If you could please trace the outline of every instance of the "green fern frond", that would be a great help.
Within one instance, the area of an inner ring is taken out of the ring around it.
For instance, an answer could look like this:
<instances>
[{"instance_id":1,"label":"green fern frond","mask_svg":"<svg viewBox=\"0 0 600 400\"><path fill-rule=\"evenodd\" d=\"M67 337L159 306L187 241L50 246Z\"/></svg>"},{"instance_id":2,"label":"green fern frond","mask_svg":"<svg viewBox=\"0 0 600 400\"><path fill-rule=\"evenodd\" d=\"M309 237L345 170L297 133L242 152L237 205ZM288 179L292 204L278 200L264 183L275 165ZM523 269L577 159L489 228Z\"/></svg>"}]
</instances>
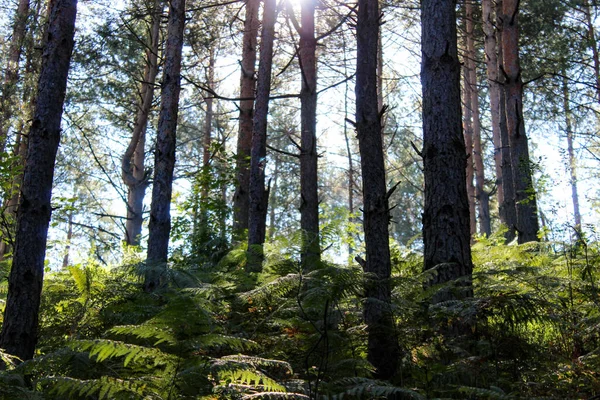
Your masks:
<instances>
[{"instance_id":1,"label":"green fern frond","mask_svg":"<svg viewBox=\"0 0 600 400\"><path fill-rule=\"evenodd\" d=\"M492 387L488 389L473 387L460 387L459 392L466 394L470 396L475 396L479 399L504 400L516 399L515 397L507 394L501 389L496 387Z\"/></svg>"},{"instance_id":2,"label":"green fern frond","mask_svg":"<svg viewBox=\"0 0 600 400\"><path fill-rule=\"evenodd\" d=\"M242 293L238 295L241 300L245 302L260 303L277 298L284 297L294 290L297 290L301 280L301 275L297 274L292 274L290 273L258 287L248 292Z\"/></svg>"},{"instance_id":3,"label":"green fern frond","mask_svg":"<svg viewBox=\"0 0 600 400\"><path fill-rule=\"evenodd\" d=\"M238 337L218 334L205 334L195 340L195 346L203 349L221 347L226 347L234 351L240 351L255 350L259 348L259 344L254 341Z\"/></svg>"},{"instance_id":4,"label":"green fern frond","mask_svg":"<svg viewBox=\"0 0 600 400\"><path fill-rule=\"evenodd\" d=\"M145 359L152 360L154 366L162 365L172 363L174 356L165 353L155 348L150 348L112 340L103 339L101 340L81 340L73 342L72 346L77 349L83 351L88 351L91 357L96 357L97 362L102 362L110 358L124 357L124 366L126 366L131 362L139 361Z\"/></svg>"},{"instance_id":5,"label":"green fern frond","mask_svg":"<svg viewBox=\"0 0 600 400\"><path fill-rule=\"evenodd\" d=\"M50 393L57 396L77 396L83 398L94 395L100 400L106 399L110 400L120 393L126 393L134 398L146 399L146 384L131 380L125 380L104 376L98 379L86 380L81 380L68 377L58 377L52 376L43 378L38 382L43 386L50 386Z\"/></svg>"},{"instance_id":6,"label":"green fern frond","mask_svg":"<svg viewBox=\"0 0 600 400\"><path fill-rule=\"evenodd\" d=\"M155 339L154 346L156 346L162 343L166 343L170 345L176 345L177 340L171 331L167 328L163 326L158 326L150 324L145 324L141 325L135 325L117 326L110 329L109 332L119 335L127 335L136 337L140 339Z\"/></svg>"},{"instance_id":7,"label":"green fern frond","mask_svg":"<svg viewBox=\"0 0 600 400\"><path fill-rule=\"evenodd\" d=\"M339 386L347 388L342 393L332 396L333 400L348 398L366 399L389 398L393 395L395 399L424 400L427 398L414 390L397 387L387 382L375 380L367 378L353 377L351 378L345 378L335 382L335 386Z\"/></svg>"},{"instance_id":8,"label":"green fern frond","mask_svg":"<svg viewBox=\"0 0 600 400\"><path fill-rule=\"evenodd\" d=\"M242 400L260 399L273 400L308 400L311 398L306 395L298 393L274 392L259 392L261 393L256 393L243 396Z\"/></svg>"}]
</instances>

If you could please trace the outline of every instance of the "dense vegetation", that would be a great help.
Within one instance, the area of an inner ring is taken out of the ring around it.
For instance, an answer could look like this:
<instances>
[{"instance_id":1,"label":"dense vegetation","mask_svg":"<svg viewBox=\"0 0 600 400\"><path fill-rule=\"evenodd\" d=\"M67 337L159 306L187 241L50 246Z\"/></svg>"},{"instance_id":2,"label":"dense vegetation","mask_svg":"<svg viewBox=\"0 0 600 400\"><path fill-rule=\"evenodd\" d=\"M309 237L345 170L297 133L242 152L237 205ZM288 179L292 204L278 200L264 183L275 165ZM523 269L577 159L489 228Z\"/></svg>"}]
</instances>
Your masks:
<instances>
[{"instance_id":1,"label":"dense vegetation","mask_svg":"<svg viewBox=\"0 0 600 400\"><path fill-rule=\"evenodd\" d=\"M600 399L600 242L596 230L600 89L600 58L597 38L599 6L587 0L423 0L291 1L103 0L0 0L1 71L0 102L0 295L2 314L0 338L0 399L167 399Z\"/></svg>"}]
</instances>

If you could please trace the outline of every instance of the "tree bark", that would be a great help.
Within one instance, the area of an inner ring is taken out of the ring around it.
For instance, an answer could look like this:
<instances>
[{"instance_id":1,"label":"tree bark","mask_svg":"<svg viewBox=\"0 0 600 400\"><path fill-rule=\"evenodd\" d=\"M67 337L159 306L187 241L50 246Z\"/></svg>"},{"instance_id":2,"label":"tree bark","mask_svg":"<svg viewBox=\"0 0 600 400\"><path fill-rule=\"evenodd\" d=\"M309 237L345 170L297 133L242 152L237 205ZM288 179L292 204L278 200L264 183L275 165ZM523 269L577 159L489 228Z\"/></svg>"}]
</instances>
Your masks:
<instances>
[{"instance_id":1,"label":"tree bark","mask_svg":"<svg viewBox=\"0 0 600 400\"><path fill-rule=\"evenodd\" d=\"M463 131L466 150L466 182L469 210L469 223L471 240L472 244L477 231L476 208L476 197L474 181L475 172L474 168L473 145L473 135L472 114L470 106L471 90L468 79L469 74L467 63L465 60L465 67L463 70L463 98L462 102L463 110Z\"/></svg>"},{"instance_id":2,"label":"tree bark","mask_svg":"<svg viewBox=\"0 0 600 400\"><path fill-rule=\"evenodd\" d=\"M19 78L19 64L26 32L30 1L28 0L19 0L14 20L12 38L9 46L6 70L2 87L2 96L0 99L0 161L5 150L8 132L13 114L13 105L16 94L17 85Z\"/></svg>"},{"instance_id":3,"label":"tree bark","mask_svg":"<svg viewBox=\"0 0 600 400\"><path fill-rule=\"evenodd\" d=\"M143 288L147 291L153 291L161 284L161 277L166 269L170 231L171 227L170 209L172 192L173 173L175 164L176 132L178 119L181 72L181 64L184 28L185 24L185 0L169 0L169 15L165 53L165 60L161 96L161 105L159 117L155 155L152 198L149 227L149 233L147 257L147 271Z\"/></svg>"},{"instance_id":4,"label":"tree bark","mask_svg":"<svg viewBox=\"0 0 600 400\"><path fill-rule=\"evenodd\" d=\"M318 184L318 162L316 128L317 96L316 42L315 33L315 10L316 0L306 0L301 3L301 26L299 47L298 51L302 82L300 95L301 105L301 150L300 159L301 191L301 202L300 206L302 238L301 263L304 271L314 270L320 262L319 213Z\"/></svg>"},{"instance_id":5,"label":"tree bark","mask_svg":"<svg viewBox=\"0 0 600 400\"><path fill-rule=\"evenodd\" d=\"M35 113L29 133L29 150L21 189L22 193L19 209L13 263L9 279L8 295L0 340L0 347L23 360L32 358L37 341L38 315L43 278L45 253L48 229L51 213L51 194L55 160L60 138L60 127L71 55L74 44L74 32L77 7L77 0L56 0L51 3L49 22L43 56L43 62L38 87Z\"/></svg>"},{"instance_id":6,"label":"tree bark","mask_svg":"<svg viewBox=\"0 0 600 400\"><path fill-rule=\"evenodd\" d=\"M475 41L474 31L473 4L471 1L466 1L466 43L467 83L469 87L470 98L468 107L470 108L472 117L473 161L475 169L475 197L477 204L479 227L479 234L489 236L491 233L491 224L489 206L489 196L484 187L485 183L485 175L482 144L481 137L481 128L479 104L479 93L477 81Z\"/></svg>"},{"instance_id":7,"label":"tree bark","mask_svg":"<svg viewBox=\"0 0 600 400\"><path fill-rule=\"evenodd\" d=\"M151 8L152 20L149 41L146 51L146 62L143 79L140 91L140 102L138 106L136 119L131 140L122 159L122 179L128 188L127 205L127 219L125 225L125 243L132 246L139 246L140 242L143 220L143 202L148 184L148 179L145 167L145 152L146 134L149 116L154 98L154 90L156 78L158 71L158 56L161 10L160 1L156 0Z\"/></svg>"},{"instance_id":8,"label":"tree bark","mask_svg":"<svg viewBox=\"0 0 600 400\"><path fill-rule=\"evenodd\" d=\"M424 263L424 270L436 268L437 272L430 280L429 285L442 284L460 279L456 290L445 289L437 292L433 299L433 303L472 296L471 282L472 270L469 223L469 210L466 186L466 155L461 123L460 66L457 51L457 41L455 0L421 0L422 40L422 55L421 78L423 94L423 131L424 193L425 201L423 217Z\"/></svg>"},{"instance_id":9,"label":"tree bark","mask_svg":"<svg viewBox=\"0 0 600 400\"><path fill-rule=\"evenodd\" d=\"M204 125L203 146L203 158L202 162L204 174L209 174L210 161L211 157L212 132L213 118L214 113L213 110L213 96L209 92L205 99L206 109ZM207 87L212 90L214 89L215 63L214 48L214 44L210 44L209 53L209 63L207 73ZM208 198L209 190L209 185L208 180L204 179L202 184L201 195L202 200L206 200Z\"/></svg>"},{"instance_id":10,"label":"tree bark","mask_svg":"<svg viewBox=\"0 0 600 400\"><path fill-rule=\"evenodd\" d=\"M70 262L70 255L71 243L73 234L73 230L74 208L70 208L68 216L68 227L66 240L65 251L62 264L62 268L65 269L69 266Z\"/></svg>"},{"instance_id":11,"label":"tree bark","mask_svg":"<svg viewBox=\"0 0 600 400\"><path fill-rule=\"evenodd\" d=\"M499 127L501 146L501 151L500 155L503 180L503 194L504 202L500 204L499 213L504 216L507 229L505 236L507 243L512 241L516 238L517 215L515 200L515 190L513 176L513 167L511 158L509 134L507 125L506 104L506 90L504 72L500 78L500 72L503 72L502 68L503 64L502 15L502 9L503 5L502 0L496 0L496 18L498 30L496 38L497 44L497 60L498 64L497 69L499 78L498 82L499 88Z\"/></svg>"},{"instance_id":12,"label":"tree bark","mask_svg":"<svg viewBox=\"0 0 600 400\"><path fill-rule=\"evenodd\" d=\"M570 105L570 97L567 79L565 73L562 82L563 98L563 102L565 117L565 127L567 143L567 151L571 190L571 194L573 205L574 227L579 233L582 227L582 223L579 202L579 198L577 184L578 180L577 175L576 161L574 149L574 136L572 118L572 111Z\"/></svg>"},{"instance_id":13,"label":"tree bark","mask_svg":"<svg viewBox=\"0 0 600 400\"><path fill-rule=\"evenodd\" d=\"M238 180L234 196L233 211L233 235L234 241L241 241L248 228L248 223L250 203L249 196L250 168L250 156L252 144L252 137L254 110L254 92L256 87L255 68L256 63L258 34L260 22L258 16L260 0L246 0L246 12L244 28L241 67L240 102L239 127L237 145L236 167Z\"/></svg>"},{"instance_id":14,"label":"tree bark","mask_svg":"<svg viewBox=\"0 0 600 400\"><path fill-rule=\"evenodd\" d=\"M505 80L506 104L506 117L510 148L511 161L515 194L515 203L517 215L517 223L516 228L519 243L539 240L537 235L539 230L536 196L533 184L528 145L523 116L523 86L519 61L519 33L518 24L519 0L503 0L502 12L502 23L503 71Z\"/></svg>"},{"instance_id":15,"label":"tree bark","mask_svg":"<svg viewBox=\"0 0 600 400\"><path fill-rule=\"evenodd\" d=\"M248 259L246 268L248 272L261 272L262 264L264 258L263 249L266 231L266 220L269 192L265 187L266 147L268 114L271 83L272 62L276 15L276 0L264 0L263 19L261 37L260 59L256 92L255 111L253 124L250 172L249 200L250 200L248 227Z\"/></svg>"},{"instance_id":16,"label":"tree bark","mask_svg":"<svg viewBox=\"0 0 600 400\"><path fill-rule=\"evenodd\" d=\"M356 100L356 123L361 161L363 188L363 211L366 254L366 261L360 260L366 276L365 291L364 316L368 334L367 360L376 368L375 375L377 379L387 379L393 376L397 368L399 356L399 349L391 307L391 293L390 284L391 268L388 225L390 220L388 200L391 193L387 194L382 137L382 110L378 110L377 93L377 79L379 24L380 16L378 1L370 0L358 0L357 39Z\"/></svg>"}]
</instances>

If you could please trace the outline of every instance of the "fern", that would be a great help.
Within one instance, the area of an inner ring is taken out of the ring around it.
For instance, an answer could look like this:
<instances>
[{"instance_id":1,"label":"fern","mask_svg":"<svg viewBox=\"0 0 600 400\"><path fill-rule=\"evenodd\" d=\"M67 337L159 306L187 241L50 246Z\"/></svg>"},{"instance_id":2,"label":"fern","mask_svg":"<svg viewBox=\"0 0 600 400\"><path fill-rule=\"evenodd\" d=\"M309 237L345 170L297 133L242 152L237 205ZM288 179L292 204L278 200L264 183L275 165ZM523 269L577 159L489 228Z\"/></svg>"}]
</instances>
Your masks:
<instances>
[{"instance_id":1,"label":"fern","mask_svg":"<svg viewBox=\"0 0 600 400\"><path fill-rule=\"evenodd\" d=\"M146 384L135 380L126 380L103 376L97 379L86 380L82 380L66 377L57 377L51 376L40 379L38 383L42 385L50 388L49 393L59 396L75 396L83 398L97 394L99 400L108 399L114 399L119 394L127 394L127 398L138 398L143 399L147 397Z\"/></svg>"},{"instance_id":2,"label":"fern","mask_svg":"<svg viewBox=\"0 0 600 400\"><path fill-rule=\"evenodd\" d=\"M420 400L424 400L427 398L413 390L397 387L387 382L365 378L345 378L335 382L335 386L340 386L346 389L342 392L332 396L332 400L353 399L366 399L389 398L393 395L395 399Z\"/></svg>"},{"instance_id":3,"label":"fern","mask_svg":"<svg viewBox=\"0 0 600 400\"><path fill-rule=\"evenodd\" d=\"M143 360L151 360L154 366L170 364L174 362L174 356L165 353L158 349L141 346L118 341L104 339L100 340L89 341L83 340L73 342L72 347L82 351L89 351L90 357L95 357L97 362L102 362L110 358L124 357L124 366L126 366L131 362L137 362Z\"/></svg>"}]
</instances>

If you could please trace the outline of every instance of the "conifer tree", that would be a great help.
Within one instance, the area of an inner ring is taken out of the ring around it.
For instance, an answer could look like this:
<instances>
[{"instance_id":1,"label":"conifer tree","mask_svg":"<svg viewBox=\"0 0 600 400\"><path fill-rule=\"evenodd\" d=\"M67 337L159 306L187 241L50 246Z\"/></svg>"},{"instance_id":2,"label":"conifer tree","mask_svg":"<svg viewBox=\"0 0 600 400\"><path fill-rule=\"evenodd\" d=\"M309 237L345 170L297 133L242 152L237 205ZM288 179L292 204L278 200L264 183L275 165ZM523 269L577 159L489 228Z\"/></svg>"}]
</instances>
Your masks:
<instances>
[{"instance_id":1,"label":"conifer tree","mask_svg":"<svg viewBox=\"0 0 600 400\"><path fill-rule=\"evenodd\" d=\"M0 341L0 347L23 360L32 359L37 341L38 315L43 279L47 236L52 208L50 203L56 156L60 139L60 128L71 56L74 44L74 33L77 10L77 0L56 0L50 3L50 11L41 72L39 80L35 112L29 134L29 149L21 188L22 192L18 213L13 262L9 280L9 288Z\"/></svg>"}]
</instances>

